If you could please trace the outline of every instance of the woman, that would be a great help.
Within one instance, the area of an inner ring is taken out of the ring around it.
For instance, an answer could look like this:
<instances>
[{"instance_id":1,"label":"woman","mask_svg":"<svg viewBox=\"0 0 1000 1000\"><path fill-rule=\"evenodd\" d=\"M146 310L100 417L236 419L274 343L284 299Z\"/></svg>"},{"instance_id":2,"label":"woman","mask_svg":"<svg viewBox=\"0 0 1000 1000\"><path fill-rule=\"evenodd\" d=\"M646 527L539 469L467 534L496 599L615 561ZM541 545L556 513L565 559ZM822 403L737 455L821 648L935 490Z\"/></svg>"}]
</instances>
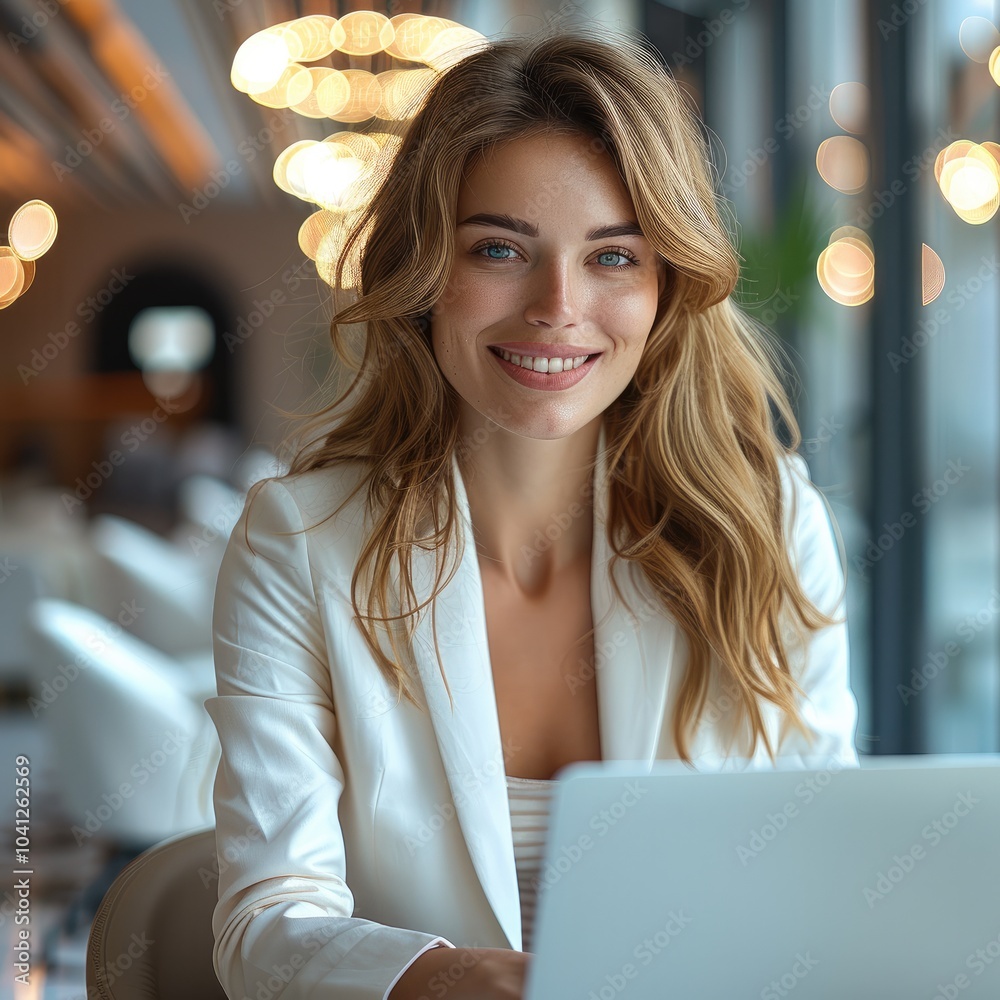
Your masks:
<instances>
[{"instance_id":1,"label":"woman","mask_svg":"<svg viewBox=\"0 0 1000 1000\"><path fill-rule=\"evenodd\" d=\"M214 790L221 883L214 921L216 971L230 996L399 1000L427 996L520 998L529 961L535 880L552 780L571 761L681 759L700 769L763 766L813 755L856 764L841 565L823 500L794 450L801 438L763 337L729 299L738 279L738 258L720 221L708 154L695 117L653 55L626 37L606 42L579 30L573 35L499 41L454 66L437 81L355 234L365 236L359 299L334 317L334 341L341 352L337 324L366 323L368 336L358 379L331 407L286 477L261 484L233 534L219 578L215 618L218 696L207 700L224 751ZM792 434L792 450L781 446L770 423L773 402Z\"/></svg>"}]
</instances>

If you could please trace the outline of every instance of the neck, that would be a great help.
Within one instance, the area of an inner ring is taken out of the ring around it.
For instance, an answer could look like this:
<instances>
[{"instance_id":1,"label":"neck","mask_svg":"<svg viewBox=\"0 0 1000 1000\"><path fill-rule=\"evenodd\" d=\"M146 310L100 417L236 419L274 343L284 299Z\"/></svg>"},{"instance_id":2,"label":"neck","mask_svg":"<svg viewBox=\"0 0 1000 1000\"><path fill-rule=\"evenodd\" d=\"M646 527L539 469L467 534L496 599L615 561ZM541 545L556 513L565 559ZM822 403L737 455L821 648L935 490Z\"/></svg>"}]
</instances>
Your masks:
<instances>
[{"instance_id":1,"label":"neck","mask_svg":"<svg viewBox=\"0 0 1000 1000\"><path fill-rule=\"evenodd\" d=\"M467 494L479 562L484 573L528 596L544 593L559 575L590 560L593 536L593 469L599 440L601 417L567 437L551 440L529 438L506 431L477 413L460 427L461 440L478 442L459 456L459 466Z\"/></svg>"}]
</instances>

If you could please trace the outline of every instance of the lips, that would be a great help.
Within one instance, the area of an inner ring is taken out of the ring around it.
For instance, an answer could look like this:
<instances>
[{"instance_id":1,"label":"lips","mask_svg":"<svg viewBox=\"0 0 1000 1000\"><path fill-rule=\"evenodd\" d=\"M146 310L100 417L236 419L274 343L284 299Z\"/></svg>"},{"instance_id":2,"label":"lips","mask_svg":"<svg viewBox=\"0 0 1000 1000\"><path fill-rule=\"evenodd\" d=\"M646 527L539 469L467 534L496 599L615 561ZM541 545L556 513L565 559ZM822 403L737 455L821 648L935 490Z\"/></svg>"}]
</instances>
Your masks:
<instances>
[{"instance_id":1,"label":"lips","mask_svg":"<svg viewBox=\"0 0 1000 1000\"><path fill-rule=\"evenodd\" d=\"M501 369L513 380L530 389L553 391L568 389L580 382L599 362L599 354L591 355L588 360L575 369L571 367L556 374L537 372L505 360L499 351L491 348Z\"/></svg>"}]
</instances>

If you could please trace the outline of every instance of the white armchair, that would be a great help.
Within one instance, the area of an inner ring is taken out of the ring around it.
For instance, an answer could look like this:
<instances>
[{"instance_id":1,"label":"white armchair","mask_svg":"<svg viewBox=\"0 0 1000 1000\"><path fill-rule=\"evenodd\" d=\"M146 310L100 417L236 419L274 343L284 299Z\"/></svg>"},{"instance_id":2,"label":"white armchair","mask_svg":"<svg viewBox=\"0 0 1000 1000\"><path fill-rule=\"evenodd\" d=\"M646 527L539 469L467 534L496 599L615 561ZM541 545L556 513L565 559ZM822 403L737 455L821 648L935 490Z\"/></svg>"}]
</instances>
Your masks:
<instances>
[{"instance_id":1,"label":"white armchair","mask_svg":"<svg viewBox=\"0 0 1000 1000\"><path fill-rule=\"evenodd\" d=\"M132 634L170 656L182 658L210 652L212 645L212 610L218 565L183 551L169 541L141 526L118 516L104 514L93 518L90 538L97 560L96 591L88 604L107 618L118 619L123 615L133 619L129 627Z\"/></svg>"},{"instance_id":2,"label":"white armchair","mask_svg":"<svg viewBox=\"0 0 1000 1000\"><path fill-rule=\"evenodd\" d=\"M215 691L214 680L206 691L204 678L195 683L189 671L93 611L48 597L35 602L27 618L36 651L31 707L46 728L62 785L63 798L78 843L94 835L118 844L145 847L172 835L215 824L211 790L221 753L216 732L202 702Z\"/></svg>"}]
</instances>

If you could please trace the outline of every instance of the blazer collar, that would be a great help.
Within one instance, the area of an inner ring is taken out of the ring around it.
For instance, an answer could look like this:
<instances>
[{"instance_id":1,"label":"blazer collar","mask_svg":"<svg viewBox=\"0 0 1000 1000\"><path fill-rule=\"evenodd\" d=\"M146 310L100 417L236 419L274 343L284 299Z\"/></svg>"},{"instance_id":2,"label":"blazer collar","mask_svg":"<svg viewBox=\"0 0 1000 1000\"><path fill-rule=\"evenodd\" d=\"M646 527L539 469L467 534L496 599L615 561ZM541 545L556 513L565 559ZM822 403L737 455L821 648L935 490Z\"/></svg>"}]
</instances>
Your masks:
<instances>
[{"instance_id":1,"label":"blazer collar","mask_svg":"<svg viewBox=\"0 0 1000 1000\"><path fill-rule=\"evenodd\" d=\"M453 456L462 552L460 565L437 599L436 626L441 659L455 703L453 714L435 655L430 606L421 615L413 636L413 653L459 823L474 867L493 912L512 948L522 948L520 909L504 763L487 635L484 597L466 490L457 462ZM652 762L661 738L675 646L683 640L676 625L653 601L652 593L635 566L622 560L616 575L631 612L617 600L608 577L611 551L606 534L607 491L604 485L606 438L602 421L593 495L594 526L591 571L591 592L600 737L603 759ZM422 601L431 594L435 573L434 551L413 547L414 588Z\"/></svg>"}]
</instances>

